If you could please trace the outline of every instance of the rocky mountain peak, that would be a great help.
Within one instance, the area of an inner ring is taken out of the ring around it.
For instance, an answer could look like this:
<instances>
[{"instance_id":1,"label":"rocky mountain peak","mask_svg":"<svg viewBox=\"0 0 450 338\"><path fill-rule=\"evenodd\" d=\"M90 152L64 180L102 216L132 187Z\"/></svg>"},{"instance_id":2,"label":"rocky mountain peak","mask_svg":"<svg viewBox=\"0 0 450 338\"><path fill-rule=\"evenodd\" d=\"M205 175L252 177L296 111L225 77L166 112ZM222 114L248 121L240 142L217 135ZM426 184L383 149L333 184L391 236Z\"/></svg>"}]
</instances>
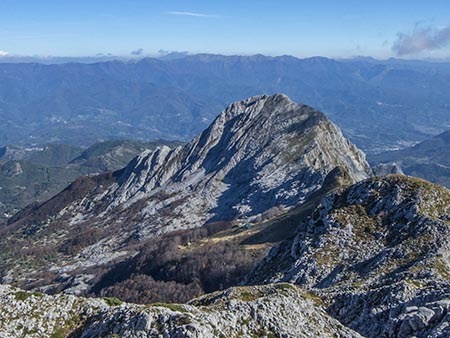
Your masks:
<instances>
[{"instance_id":1,"label":"rocky mountain peak","mask_svg":"<svg viewBox=\"0 0 450 338\"><path fill-rule=\"evenodd\" d=\"M371 170L362 152L344 138L340 130L320 112L310 107L292 102L285 94L255 96L232 104L223 111L205 131L184 146L174 148L160 147L154 151L147 151L135 158L123 169L105 179L93 176L89 182L99 182L92 190L80 199L79 194L70 200L68 190L47 203L47 207L35 209L21 217L12 227L26 227L34 222L36 232L48 239L47 243L60 243L59 236L70 242L70 238L79 236L76 229L99 229L96 238L92 239L74 255L67 257L65 272L99 264L99 256L102 263L132 255L136 252L127 248L152 237L175 230L199 227L207 223L230 221L241 223L253 222L269 209L285 210L302 203L322 187L328 174L334 170L339 171L332 182L350 184L370 176ZM51 209L49 205L59 206L45 217L43 210ZM51 232L45 229L54 229L56 223L58 230ZM55 271L64 267L54 266Z\"/></svg>"},{"instance_id":2,"label":"rocky mountain peak","mask_svg":"<svg viewBox=\"0 0 450 338\"><path fill-rule=\"evenodd\" d=\"M319 189L326 175L337 166L345 167L352 183L368 177L371 171L365 160L364 154L345 139L339 129L322 114L310 107L294 103L285 95L277 94L272 96L262 95L234 103L224 110L207 129L187 145L175 149L161 148L154 152L144 153L129 164L120 176L119 182L113 185L106 196L111 209L123 204L128 206L144 198L149 198L158 193L187 197L187 189L192 200L192 195L201 192L204 197L200 202L205 215L214 209L213 219L219 220L253 216L262 212L275 205L290 206L303 200L312 192Z\"/></svg>"}]
</instances>

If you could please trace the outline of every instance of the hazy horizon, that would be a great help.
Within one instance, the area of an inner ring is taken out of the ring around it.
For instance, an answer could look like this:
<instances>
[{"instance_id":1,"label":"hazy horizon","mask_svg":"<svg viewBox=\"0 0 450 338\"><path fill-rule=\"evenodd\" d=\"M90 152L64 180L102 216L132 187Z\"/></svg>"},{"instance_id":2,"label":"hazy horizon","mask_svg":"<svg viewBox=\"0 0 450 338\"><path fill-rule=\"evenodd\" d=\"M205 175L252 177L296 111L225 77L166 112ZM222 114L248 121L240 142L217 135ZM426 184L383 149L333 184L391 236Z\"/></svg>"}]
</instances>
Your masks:
<instances>
[{"instance_id":1,"label":"hazy horizon","mask_svg":"<svg viewBox=\"0 0 450 338\"><path fill-rule=\"evenodd\" d=\"M146 56L155 57L165 52L184 51L194 54L203 53L229 55L246 55L263 54L268 56L289 55L301 58L319 56L338 59L359 56L387 59L392 57L406 59L427 59L446 60L450 58L450 23L446 14L450 9L450 3L443 1L433 1L433 7L427 2L411 1L406 4L384 0L374 3L351 1L336 2L323 0L312 3L287 1L280 5L270 1L224 2L208 2L203 0L156 3L140 0L129 1L125 6L118 1L80 1L62 4L52 0L35 1L29 0L18 1L4 0L0 5L0 57L106 57L137 58Z\"/></svg>"},{"instance_id":2,"label":"hazy horizon","mask_svg":"<svg viewBox=\"0 0 450 338\"><path fill-rule=\"evenodd\" d=\"M339 61L366 60L372 60L376 62L387 62L391 61L443 63L450 63L450 56L447 58L437 58L427 57L421 58L392 56L383 58L366 55L357 55L342 57L331 57L322 55L298 56L288 54L272 55L257 53L242 54L236 53L225 54L223 53L214 53L200 52L196 53L172 51L165 51L160 53L135 56L129 55L115 55L111 54L105 55L95 55L65 56L47 55L16 55L10 54L4 55L0 55L0 63L26 63L33 62L45 64L73 63L90 63L116 61L123 62L137 62L146 59L158 59L163 61L184 58L184 57L204 55L231 57L253 57L262 56L268 58L273 58L292 57L301 60L313 58L321 58Z\"/></svg>"}]
</instances>

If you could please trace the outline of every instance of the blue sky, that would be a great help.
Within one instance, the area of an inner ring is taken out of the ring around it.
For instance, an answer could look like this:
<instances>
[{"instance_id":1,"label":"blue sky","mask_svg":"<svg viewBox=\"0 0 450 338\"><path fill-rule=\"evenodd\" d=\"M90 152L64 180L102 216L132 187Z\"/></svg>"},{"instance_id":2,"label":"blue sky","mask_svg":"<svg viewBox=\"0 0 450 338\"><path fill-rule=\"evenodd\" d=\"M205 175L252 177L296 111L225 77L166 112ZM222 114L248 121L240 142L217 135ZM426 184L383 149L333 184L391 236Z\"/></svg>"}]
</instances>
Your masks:
<instances>
[{"instance_id":1,"label":"blue sky","mask_svg":"<svg viewBox=\"0 0 450 338\"><path fill-rule=\"evenodd\" d=\"M0 54L30 55L77 56L95 55L99 53L126 56L131 56L132 51L141 55L155 55L160 50L232 54L257 54L277 55L288 54L303 57L318 55L332 57L345 57L361 55L383 58L394 56L410 58L450 58L450 1L391 1L348 1L344 0L326 1L264 1L215 1L173 1L129 0L125 1L81 0L76 1L24 0L0 0Z\"/></svg>"}]
</instances>

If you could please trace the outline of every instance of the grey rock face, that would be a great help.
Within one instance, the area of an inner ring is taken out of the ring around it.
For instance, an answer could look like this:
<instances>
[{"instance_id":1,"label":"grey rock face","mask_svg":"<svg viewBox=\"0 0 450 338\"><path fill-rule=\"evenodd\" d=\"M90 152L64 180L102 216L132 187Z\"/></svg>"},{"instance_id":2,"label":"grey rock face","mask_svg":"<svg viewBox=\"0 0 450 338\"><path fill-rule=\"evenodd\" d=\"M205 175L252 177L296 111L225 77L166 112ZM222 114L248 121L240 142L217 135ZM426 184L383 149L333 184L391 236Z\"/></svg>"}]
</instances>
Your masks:
<instances>
[{"instance_id":1,"label":"grey rock face","mask_svg":"<svg viewBox=\"0 0 450 338\"><path fill-rule=\"evenodd\" d=\"M263 212L275 206L287 208L302 202L321 187L327 174L337 167L344 171L350 183L364 179L372 174L363 153L342 136L341 131L321 113L309 107L292 102L287 96L279 94L271 96L258 96L234 103L224 110L204 132L184 146L175 148L161 147L151 152L145 152L131 161L126 168L114 174L115 182L101 188L95 187L92 193L65 205L43 222L43 229L58 223L58 230L45 235L46 242L60 242L62 238L69 240L66 228L100 228L105 234L100 240L85 248L75 256L65 257L57 262L51 269L56 272L68 272L105 263L109 260L129 257L137 252L126 249L130 240L137 242L174 230L198 227L208 222L233 220L250 222ZM19 223L25 226L34 222L33 218L25 216Z\"/></svg>"},{"instance_id":2,"label":"grey rock face","mask_svg":"<svg viewBox=\"0 0 450 338\"><path fill-rule=\"evenodd\" d=\"M308 220L298 226L296 238L277 247L254 273L252 282L265 280L294 282L318 293L328 302L328 312L343 323L367 337L448 337L447 305L450 294L450 271L448 260L450 253L450 230L449 226L450 202L450 192L446 189L418 179L395 175L363 181L323 199L320 205Z\"/></svg>"},{"instance_id":3,"label":"grey rock face","mask_svg":"<svg viewBox=\"0 0 450 338\"><path fill-rule=\"evenodd\" d=\"M220 337L353 337L362 337L355 332L346 328L336 320L327 315L323 307L315 302L311 295L290 284L279 284L275 285L233 288L194 300L187 305L167 304L144 305L122 304L110 300L83 298L67 295L51 296L21 291L4 285L0 287L0 336L5 337L49 337L74 335L85 338L104 337L122 337L126 338L139 337L195 337L199 338Z\"/></svg>"},{"instance_id":4,"label":"grey rock face","mask_svg":"<svg viewBox=\"0 0 450 338\"><path fill-rule=\"evenodd\" d=\"M424 304L420 307L412 306L407 307L394 323L393 328L390 332L397 332L399 337L410 337L420 331L424 337L446 337L450 336L450 317L449 313L450 307L450 299L443 299L441 300Z\"/></svg>"}]
</instances>

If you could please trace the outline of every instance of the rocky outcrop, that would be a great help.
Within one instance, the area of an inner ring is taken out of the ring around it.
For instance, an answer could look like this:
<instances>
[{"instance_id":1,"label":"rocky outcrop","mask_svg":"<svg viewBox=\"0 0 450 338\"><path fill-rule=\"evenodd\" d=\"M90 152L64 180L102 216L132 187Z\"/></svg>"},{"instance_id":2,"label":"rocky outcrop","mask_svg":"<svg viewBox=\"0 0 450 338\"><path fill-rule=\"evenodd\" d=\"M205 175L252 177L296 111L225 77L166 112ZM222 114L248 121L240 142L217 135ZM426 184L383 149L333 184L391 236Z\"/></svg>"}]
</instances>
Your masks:
<instances>
[{"instance_id":1,"label":"rocky outcrop","mask_svg":"<svg viewBox=\"0 0 450 338\"><path fill-rule=\"evenodd\" d=\"M251 282L271 281L291 281L319 294L328 305L327 312L349 327L368 337L447 337L450 333L447 315L450 293L450 271L448 258L450 254L450 191L422 180L399 175L392 175L367 180L326 196L309 219L299 224L295 238L278 246L252 275Z\"/></svg>"},{"instance_id":2,"label":"rocky outcrop","mask_svg":"<svg viewBox=\"0 0 450 338\"><path fill-rule=\"evenodd\" d=\"M89 178L88 182L100 182L83 195L77 194L70 198L70 191L79 191L76 186L70 187L47 203L21 214L4 232L3 244L20 243L12 249L21 251L23 247L29 248L38 238L48 252L57 253L58 257L51 262L50 271L56 274L66 274L57 282L66 286L73 284L72 272L80 273L84 270L135 255L139 250L139 244L148 239L174 230L199 227L207 223L224 221L253 222L263 213L274 207L286 209L304 202L321 188L327 175L337 167L345 174L347 184L358 181L372 175L363 153L342 136L341 131L320 112L310 107L292 102L287 96L279 94L271 96L262 95L232 104L219 115L207 130L184 146L175 148L161 147L154 151L143 153L130 162L126 168L111 175L106 179L96 176ZM9 270L7 282L27 279L30 273L20 276L17 262L9 261L14 270ZM39 261L33 266L32 273L48 271L50 263ZM27 248L27 259L34 259Z\"/></svg>"},{"instance_id":3,"label":"rocky outcrop","mask_svg":"<svg viewBox=\"0 0 450 338\"><path fill-rule=\"evenodd\" d=\"M276 247L249 277L246 284L269 283L265 285L237 287L203 296L184 305L170 304L138 305L122 303L116 299L88 299L67 295L52 296L22 291L6 286L0 287L0 331L10 337L25 335L43 337L53 334L87 337L107 337L117 335L121 337L221 337L318 337L448 337L450 333L450 270L448 260L450 253L450 191L422 180L401 175L391 175L366 180L328 194L310 215L299 224L295 236ZM327 176L328 185L343 176L341 169L336 169Z\"/></svg>"},{"instance_id":4,"label":"rocky outcrop","mask_svg":"<svg viewBox=\"0 0 450 338\"><path fill-rule=\"evenodd\" d=\"M381 176L393 174L403 174L403 172L401 168L397 163L393 162L394 163L383 163L376 165L373 169L374 175L379 176Z\"/></svg>"},{"instance_id":5,"label":"rocky outcrop","mask_svg":"<svg viewBox=\"0 0 450 338\"><path fill-rule=\"evenodd\" d=\"M185 305L169 304L137 305L122 303L116 299L93 299L64 295L47 296L43 294L26 292L6 286L0 286L0 330L2 337L70 337L74 336L86 338L103 337L198 337L287 337L361 337L355 332L346 328L336 320L328 316L315 295L307 293L290 284L277 284L275 285L233 288L196 299Z\"/></svg>"},{"instance_id":6,"label":"rocky outcrop","mask_svg":"<svg viewBox=\"0 0 450 338\"><path fill-rule=\"evenodd\" d=\"M118 140L97 143L84 150L74 146L59 144L50 144L43 146L28 147L22 146L6 146L0 149L0 224L14 222L14 215L31 204L38 205L56 195L81 176L118 170L124 167L136 156L146 149L154 149L158 146L179 146L180 142L165 141L145 142Z\"/></svg>"}]
</instances>

